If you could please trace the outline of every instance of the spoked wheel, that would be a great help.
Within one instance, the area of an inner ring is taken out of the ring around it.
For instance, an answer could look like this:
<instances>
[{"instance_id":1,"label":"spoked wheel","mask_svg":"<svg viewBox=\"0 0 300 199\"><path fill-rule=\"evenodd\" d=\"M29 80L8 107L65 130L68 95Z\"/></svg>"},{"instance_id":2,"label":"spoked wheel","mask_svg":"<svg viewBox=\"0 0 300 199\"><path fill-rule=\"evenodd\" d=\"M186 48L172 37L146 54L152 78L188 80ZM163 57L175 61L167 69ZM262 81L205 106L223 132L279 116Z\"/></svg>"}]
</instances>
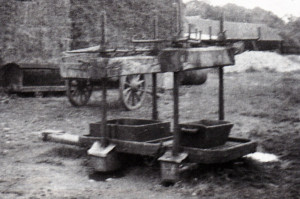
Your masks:
<instances>
[{"instance_id":1,"label":"spoked wheel","mask_svg":"<svg viewBox=\"0 0 300 199\"><path fill-rule=\"evenodd\" d=\"M70 80L66 80L67 86L67 95L70 102L73 106L81 106L86 105L89 100L90 97L92 92L92 86L90 82L91 81L86 80L72 79L68 79Z\"/></svg>"},{"instance_id":2,"label":"spoked wheel","mask_svg":"<svg viewBox=\"0 0 300 199\"><path fill-rule=\"evenodd\" d=\"M146 80L145 75L139 74L140 75L136 75L122 76L120 80L121 98L122 102L127 110L134 110L140 107L141 107L142 104L146 96L147 83Z\"/></svg>"}]
</instances>

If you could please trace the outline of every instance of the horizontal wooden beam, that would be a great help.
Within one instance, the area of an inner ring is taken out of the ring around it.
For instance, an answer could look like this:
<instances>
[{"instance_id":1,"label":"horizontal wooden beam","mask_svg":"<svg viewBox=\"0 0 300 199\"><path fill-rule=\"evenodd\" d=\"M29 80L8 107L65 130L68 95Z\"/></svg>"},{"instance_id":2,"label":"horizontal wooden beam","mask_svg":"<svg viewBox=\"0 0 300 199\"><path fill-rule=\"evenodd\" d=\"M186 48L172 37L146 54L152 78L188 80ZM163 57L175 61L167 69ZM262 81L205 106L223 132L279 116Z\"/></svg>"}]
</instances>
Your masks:
<instances>
[{"instance_id":1,"label":"horizontal wooden beam","mask_svg":"<svg viewBox=\"0 0 300 199\"><path fill-rule=\"evenodd\" d=\"M234 64L234 53L231 48L221 47L203 47L199 48L167 48L160 51L160 56L146 56L142 55L108 58L102 58L95 54L81 54L73 56L68 56L63 59L63 63L60 68L60 73L63 78L83 78L95 80L104 78L105 77L112 77L139 74L161 73L166 72L175 72L191 70L208 68L232 65Z\"/></svg>"},{"instance_id":2,"label":"horizontal wooden beam","mask_svg":"<svg viewBox=\"0 0 300 199\"><path fill-rule=\"evenodd\" d=\"M66 91L66 86L24 86L20 87L17 91L16 89L16 92L55 92Z\"/></svg>"}]
</instances>

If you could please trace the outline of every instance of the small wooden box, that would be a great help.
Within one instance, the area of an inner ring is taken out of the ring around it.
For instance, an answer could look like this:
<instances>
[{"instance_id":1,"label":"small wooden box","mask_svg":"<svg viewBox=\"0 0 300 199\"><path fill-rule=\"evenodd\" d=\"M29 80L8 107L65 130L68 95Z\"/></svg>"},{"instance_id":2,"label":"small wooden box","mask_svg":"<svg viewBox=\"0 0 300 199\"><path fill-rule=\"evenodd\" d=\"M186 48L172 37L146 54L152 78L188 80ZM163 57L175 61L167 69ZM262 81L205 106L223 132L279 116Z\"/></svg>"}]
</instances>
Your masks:
<instances>
[{"instance_id":1,"label":"small wooden box","mask_svg":"<svg viewBox=\"0 0 300 199\"><path fill-rule=\"evenodd\" d=\"M115 139L131 141L137 141L141 142L153 140L169 136L171 136L170 131L170 122L165 122L153 120L138 119L128 118L123 118L119 119L107 120L107 128L108 134L110 138ZM99 137L103 137L101 130L101 122L90 123L90 136Z\"/></svg>"},{"instance_id":2,"label":"small wooden box","mask_svg":"<svg viewBox=\"0 0 300 199\"><path fill-rule=\"evenodd\" d=\"M233 124L229 122L225 121L217 120L201 120L199 121L193 122L180 124L180 130L181 134L180 139L180 144L183 146L199 148L209 148L219 146L225 144L228 138L230 131L233 126Z\"/></svg>"}]
</instances>

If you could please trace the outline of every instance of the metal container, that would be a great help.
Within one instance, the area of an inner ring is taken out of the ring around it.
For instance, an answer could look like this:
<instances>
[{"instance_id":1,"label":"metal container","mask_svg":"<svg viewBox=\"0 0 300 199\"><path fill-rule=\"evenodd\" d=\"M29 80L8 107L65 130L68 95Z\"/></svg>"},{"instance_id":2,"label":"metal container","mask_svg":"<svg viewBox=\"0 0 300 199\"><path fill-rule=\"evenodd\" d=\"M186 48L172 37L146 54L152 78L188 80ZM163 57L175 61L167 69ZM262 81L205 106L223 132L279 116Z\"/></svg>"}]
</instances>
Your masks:
<instances>
[{"instance_id":1,"label":"metal container","mask_svg":"<svg viewBox=\"0 0 300 199\"><path fill-rule=\"evenodd\" d=\"M214 147L225 144L228 138L230 131L233 126L233 124L227 121L215 120L201 120L199 121L179 124L180 128L181 135L180 138L180 144L183 146L198 148L209 148Z\"/></svg>"},{"instance_id":2,"label":"metal container","mask_svg":"<svg viewBox=\"0 0 300 199\"><path fill-rule=\"evenodd\" d=\"M153 140L165 137L170 136L170 122L165 122L153 120L138 119L128 118L123 118L119 119L107 120L107 129L109 138L122 140L133 141L137 141L141 142ZM90 123L90 136L103 137L101 130L101 122Z\"/></svg>"}]
</instances>

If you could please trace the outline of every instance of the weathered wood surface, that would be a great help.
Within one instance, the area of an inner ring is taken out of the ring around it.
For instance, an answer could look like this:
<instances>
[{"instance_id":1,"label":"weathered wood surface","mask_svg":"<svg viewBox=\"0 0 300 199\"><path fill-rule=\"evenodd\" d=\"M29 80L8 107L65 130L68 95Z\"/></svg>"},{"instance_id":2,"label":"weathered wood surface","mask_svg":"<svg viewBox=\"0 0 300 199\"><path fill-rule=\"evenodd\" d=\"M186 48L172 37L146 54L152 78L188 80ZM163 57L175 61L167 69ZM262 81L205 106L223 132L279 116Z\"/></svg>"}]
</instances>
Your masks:
<instances>
[{"instance_id":1,"label":"weathered wood surface","mask_svg":"<svg viewBox=\"0 0 300 199\"><path fill-rule=\"evenodd\" d=\"M66 91L66 86L22 86L19 91L18 89L17 92L55 92Z\"/></svg>"},{"instance_id":2,"label":"weathered wood surface","mask_svg":"<svg viewBox=\"0 0 300 199\"><path fill-rule=\"evenodd\" d=\"M121 119L107 120L107 134L113 139L131 141L146 142L150 140L161 139L165 137L170 136L170 123L166 122L150 120L141 119L125 118L119 118ZM90 123L90 135L97 137L104 137L103 131L101 128L102 122L98 122L94 123Z\"/></svg>"},{"instance_id":3,"label":"weathered wood surface","mask_svg":"<svg viewBox=\"0 0 300 199\"><path fill-rule=\"evenodd\" d=\"M195 148L183 147L183 150L189 154L189 158L192 162L204 164L222 163L237 159L246 155L250 153L254 153L256 150L257 144L256 142L244 139L230 138L229 138L228 142L224 145L221 146L208 149L201 149Z\"/></svg>"},{"instance_id":4,"label":"weathered wood surface","mask_svg":"<svg viewBox=\"0 0 300 199\"><path fill-rule=\"evenodd\" d=\"M222 163L230 161L244 156L250 153L254 153L256 151L257 143L246 139L233 138L229 138L227 143L224 145L212 148L207 149L203 149L186 147L181 147L181 150L188 154L190 162L205 164L218 163ZM172 140L168 140L171 138L170 137L152 142L145 142L127 141L115 139L109 139L109 143L116 145L116 151L118 152L132 154L154 156L161 152L165 151L172 148ZM67 144L76 145L84 147L90 147L94 142L98 141L102 141L103 137L80 136L63 133L43 133L43 140L46 141L62 143Z\"/></svg>"},{"instance_id":5,"label":"weathered wood surface","mask_svg":"<svg viewBox=\"0 0 300 199\"><path fill-rule=\"evenodd\" d=\"M96 45L98 46L94 46L86 48L78 49L76 50L66 51L66 53L98 53L100 50L100 45Z\"/></svg>"},{"instance_id":6,"label":"weathered wood surface","mask_svg":"<svg viewBox=\"0 0 300 199\"><path fill-rule=\"evenodd\" d=\"M116 151L118 152L131 154L142 155L154 156L160 151L162 147L160 143L151 143L143 142L131 141L127 141L115 139L108 139L110 144L115 144L116 146ZM81 146L86 146L88 147L92 145L95 141L100 141L100 143L103 139L103 137L80 136L79 141Z\"/></svg>"},{"instance_id":7,"label":"weathered wood surface","mask_svg":"<svg viewBox=\"0 0 300 199\"><path fill-rule=\"evenodd\" d=\"M160 150L162 146L160 142L152 143L140 142L132 141L128 141L113 139L108 139L109 143L111 144L115 144L116 146L116 150L117 152L133 154L142 155L155 156ZM42 137L43 141L46 141L60 143L64 144L75 145L83 147L91 147L94 143L94 142L98 141L101 143L104 138L102 137L81 136L69 134L70 133L50 133L44 132L46 133L42 133Z\"/></svg>"},{"instance_id":8,"label":"weathered wood surface","mask_svg":"<svg viewBox=\"0 0 300 199\"><path fill-rule=\"evenodd\" d=\"M60 72L63 78L79 78L99 80L105 77L112 77L129 75L134 74L138 74L157 73L161 72L160 70L160 66L156 57L150 56L133 56L127 57L105 58L94 58L87 60L81 55L77 55L70 58L66 58L73 61L62 64Z\"/></svg>"},{"instance_id":9,"label":"weathered wood surface","mask_svg":"<svg viewBox=\"0 0 300 199\"><path fill-rule=\"evenodd\" d=\"M173 72L190 70L197 69L215 67L223 66L234 65L234 57L232 49L227 48L223 47L207 47L203 48L169 48L162 50L162 51L159 57L159 62L161 66L161 72Z\"/></svg>"},{"instance_id":10,"label":"weathered wood surface","mask_svg":"<svg viewBox=\"0 0 300 199\"><path fill-rule=\"evenodd\" d=\"M136 74L161 73L164 72L174 72L198 69L234 65L234 57L233 52L231 49L224 47L203 47L201 48L169 48L162 50L159 56L142 56L144 55L109 58L98 57L100 56L96 53L81 53L69 55L63 58L63 63L60 68L60 73L63 78L69 78L100 79L107 77L112 77Z\"/></svg>"}]
</instances>

